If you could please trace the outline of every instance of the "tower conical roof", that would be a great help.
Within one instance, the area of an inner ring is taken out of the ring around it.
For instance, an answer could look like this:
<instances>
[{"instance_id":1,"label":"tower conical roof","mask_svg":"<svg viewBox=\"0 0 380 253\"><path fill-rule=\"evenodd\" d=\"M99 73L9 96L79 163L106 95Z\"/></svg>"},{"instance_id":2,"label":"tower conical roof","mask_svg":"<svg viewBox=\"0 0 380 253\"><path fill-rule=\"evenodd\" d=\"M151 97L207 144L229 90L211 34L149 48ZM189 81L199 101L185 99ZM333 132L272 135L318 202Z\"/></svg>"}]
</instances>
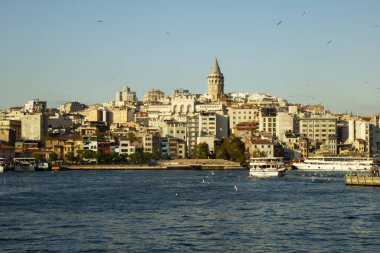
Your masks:
<instances>
[{"instance_id":1,"label":"tower conical roof","mask_svg":"<svg viewBox=\"0 0 380 253\"><path fill-rule=\"evenodd\" d=\"M215 56L215 60L211 70L210 74L215 74L222 75L222 74L220 70L220 68L218 64L217 58Z\"/></svg>"}]
</instances>

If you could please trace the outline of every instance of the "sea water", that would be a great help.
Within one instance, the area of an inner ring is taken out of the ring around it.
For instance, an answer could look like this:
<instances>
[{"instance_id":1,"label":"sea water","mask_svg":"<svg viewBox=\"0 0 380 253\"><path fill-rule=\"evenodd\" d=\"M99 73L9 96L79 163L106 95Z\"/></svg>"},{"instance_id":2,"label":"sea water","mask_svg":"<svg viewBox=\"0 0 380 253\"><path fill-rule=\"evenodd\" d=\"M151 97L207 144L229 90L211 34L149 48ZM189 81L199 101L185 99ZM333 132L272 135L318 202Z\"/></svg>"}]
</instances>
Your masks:
<instances>
[{"instance_id":1,"label":"sea water","mask_svg":"<svg viewBox=\"0 0 380 253\"><path fill-rule=\"evenodd\" d=\"M248 171L60 171L24 173L9 172L0 174L0 252L377 252L380 248L380 188L344 186L343 173L322 173L295 171L288 172L284 178L255 179L248 177Z\"/></svg>"}]
</instances>

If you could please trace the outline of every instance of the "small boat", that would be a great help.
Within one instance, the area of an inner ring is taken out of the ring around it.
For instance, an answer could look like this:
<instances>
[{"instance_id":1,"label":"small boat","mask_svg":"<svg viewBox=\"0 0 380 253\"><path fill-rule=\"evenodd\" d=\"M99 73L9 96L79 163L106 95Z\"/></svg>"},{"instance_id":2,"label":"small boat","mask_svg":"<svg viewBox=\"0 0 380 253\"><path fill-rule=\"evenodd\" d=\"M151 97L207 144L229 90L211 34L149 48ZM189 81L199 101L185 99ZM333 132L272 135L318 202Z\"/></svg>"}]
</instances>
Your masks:
<instances>
[{"instance_id":1,"label":"small boat","mask_svg":"<svg viewBox=\"0 0 380 253\"><path fill-rule=\"evenodd\" d=\"M51 170L52 166L50 165L52 164L46 161L40 161L37 163L36 170L41 171L46 171Z\"/></svg>"},{"instance_id":2,"label":"small boat","mask_svg":"<svg viewBox=\"0 0 380 253\"><path fill-rule=\"evenodd\" d=\"M55 163L53 163L51 167L52 172L53 171L57 171L61 169L60 168L59 164Z\"/></svg>"},{"instance_id":3,"label":"small boat","mask_svg":"<svg viewBox=\"0 0 380 253\"><path fill-rule=\"evenodd\" d=\"M34 158L14 158L14 171L17 172L31 172L36 170L36 163Z\"/></svg>"},{"instance_id":4,"label":"small boat","mask_svg":"<svg viewBox=\"0 0 380 253\"><path fill-rule=\"evenodd\" d=\"M286 168L282 157L273 157L271 158L252 158L251 157L249 166L250 170L249 171L249 175L253 177L279 177L284 175L285 173Z\"/></svg>"},{"instance_id":5,"label":"small boat","mask_svg":"<svg viewBox=\"0 0 380 253\"><path fill-rule=\"evenodd\" d=\"M344 181L346 185L361 186L376 186L380 187L380 175L379 168L375 167L373 167L367 172L362 172L350 173L346 175L345 174Z\"/></svg>"}]
</instances>

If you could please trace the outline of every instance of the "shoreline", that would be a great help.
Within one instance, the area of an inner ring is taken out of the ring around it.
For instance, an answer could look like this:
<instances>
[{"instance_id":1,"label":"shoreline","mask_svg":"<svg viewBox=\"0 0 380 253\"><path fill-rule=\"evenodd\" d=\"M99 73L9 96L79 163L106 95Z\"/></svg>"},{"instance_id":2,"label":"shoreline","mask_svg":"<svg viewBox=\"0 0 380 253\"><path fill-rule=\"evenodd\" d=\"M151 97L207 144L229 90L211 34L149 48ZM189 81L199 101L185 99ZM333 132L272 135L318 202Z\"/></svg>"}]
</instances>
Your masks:
<instances>
[{"instance_id":1,"label":"shoreline","mask_svg":"<svg viewBox=\"0 0 380 253\"><path fill-rule=\"evenodd\" d=\"M146 165L119 165L121 164L115 165L104 164L102 165L66 165L60 166L58 170L249 170L245 167L241 166L236 166L206 165L205 166L199 165L156 165L152 166Z\"/></svg>"},{"instance_id":2,"label":"shoreline","mask_svg":"<svg viewBox=\"0 0 380 253\"><path fill-rule=\"evenodd\" d=\"M71 165L63 165L59 166L59 169L66 170L247 170L248 168L240 165L239 163L227 161L219 159L214 160L206 159L192 159L184 160L176 159L178 160L173 160L154 165L142 164L91 164L79 165L75 164Z\"/></svg>"}]
</instances>

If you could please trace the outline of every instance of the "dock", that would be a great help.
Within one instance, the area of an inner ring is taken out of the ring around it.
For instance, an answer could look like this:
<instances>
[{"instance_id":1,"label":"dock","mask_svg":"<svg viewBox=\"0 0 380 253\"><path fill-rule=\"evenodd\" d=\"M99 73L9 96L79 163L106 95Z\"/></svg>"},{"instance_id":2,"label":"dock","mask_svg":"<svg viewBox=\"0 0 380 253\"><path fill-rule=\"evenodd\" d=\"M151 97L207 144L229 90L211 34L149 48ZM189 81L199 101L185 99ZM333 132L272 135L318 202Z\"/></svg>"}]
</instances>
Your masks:
<instances>
[{"instance_id":1,"label":"dock","mask_svg":"<svg viewBox=\"0 0 380 253\"><path fill-rule=\"evenodd\" d=\"M358 175L360 174L356 175L347 175L344 177L344 181L346 185L361 186L369 186L380 187L380 176L362 175Z\"/></svg>"}]
</instances>

